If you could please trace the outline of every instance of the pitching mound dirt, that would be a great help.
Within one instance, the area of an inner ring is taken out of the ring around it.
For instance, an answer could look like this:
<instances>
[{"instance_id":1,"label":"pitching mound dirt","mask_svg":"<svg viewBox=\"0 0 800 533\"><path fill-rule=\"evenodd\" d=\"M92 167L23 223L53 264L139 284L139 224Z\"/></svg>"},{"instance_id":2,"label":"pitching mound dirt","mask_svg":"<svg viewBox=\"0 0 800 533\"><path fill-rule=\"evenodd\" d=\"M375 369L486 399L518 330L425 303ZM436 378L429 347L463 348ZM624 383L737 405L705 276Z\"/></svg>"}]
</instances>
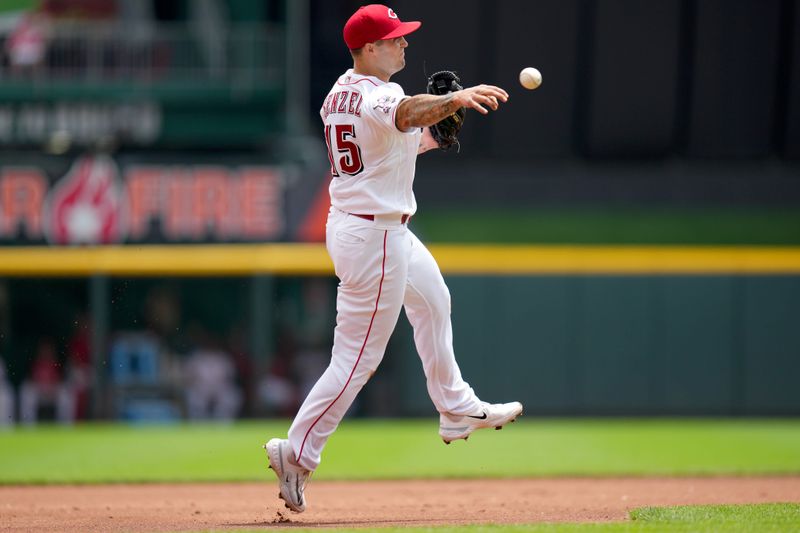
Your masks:
<instances>
[{"instance_id":1,"label":"pitching mound dirt","mask_svg":"<svg viewBox=\"0 0 800 533\"><path fill-rule=\"evenodd\" d=\"M155 532L218 529L304 527L430 526L475 523L523 523L564 521L585 522L626 520L628 511L642 506L784 502L800 502L800 476L789 477L568 479L399 481L371 482L336 482L312 481L307 490L308 511L300 515L289 512L277 497L278 488L273 482L237 484L184 484L80 486L22 486L0 487L0 532L61 532Z\"/></svg>"}]
</instances>

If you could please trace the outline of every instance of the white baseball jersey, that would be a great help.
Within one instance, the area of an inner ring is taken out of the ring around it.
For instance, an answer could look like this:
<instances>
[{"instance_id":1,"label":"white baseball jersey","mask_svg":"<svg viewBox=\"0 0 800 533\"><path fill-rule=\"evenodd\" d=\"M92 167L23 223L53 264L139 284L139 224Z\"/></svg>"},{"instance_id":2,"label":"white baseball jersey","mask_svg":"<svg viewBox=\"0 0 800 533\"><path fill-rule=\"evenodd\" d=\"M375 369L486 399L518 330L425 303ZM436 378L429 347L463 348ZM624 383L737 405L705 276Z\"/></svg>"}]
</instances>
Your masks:
<instances>
[{"instance_id":1,"label":"white baseball jersey","mask_svg":"<svg viewBox=\"0 0 800 533\"><path fill-rule=\"evenodd\" d=\"M325 127L325 135L333 178L330 187L331 202L334 207L348 213L374 215L415 214L416 202L412 188L414 179L416 156L422 132L419 127L407 132L400 132L395 125L395 115L398 104L407 97L400 85L392 82L385 82L375 77L355 74L350 68L334 83L319 112Z\"/></svg>"}]
</instances>

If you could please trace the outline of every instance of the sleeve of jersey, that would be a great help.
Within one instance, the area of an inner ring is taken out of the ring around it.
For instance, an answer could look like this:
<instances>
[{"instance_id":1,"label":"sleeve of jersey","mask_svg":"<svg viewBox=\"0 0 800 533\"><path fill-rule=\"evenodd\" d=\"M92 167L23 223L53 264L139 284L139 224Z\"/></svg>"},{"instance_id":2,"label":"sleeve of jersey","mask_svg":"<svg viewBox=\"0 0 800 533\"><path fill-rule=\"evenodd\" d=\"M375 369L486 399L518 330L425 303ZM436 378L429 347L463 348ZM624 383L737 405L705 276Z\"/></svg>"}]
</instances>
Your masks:
<instances>
[{"instance_id":1,"label":"sleeve of jersey","mask_svg":"<svg viewBox=\"0 0 800 533\"><path fill-rule=\"evenodd\" d=\"M402 89L395 84L386 84L373 91L369 96L367 109L370 116L381 125L394 131L399 131L396 126L395 120L397 107L401 101L410 97L403 93ZM400 132L403 133L415 133L414 128L409 132Z\"/></svg>"}]
</instances>

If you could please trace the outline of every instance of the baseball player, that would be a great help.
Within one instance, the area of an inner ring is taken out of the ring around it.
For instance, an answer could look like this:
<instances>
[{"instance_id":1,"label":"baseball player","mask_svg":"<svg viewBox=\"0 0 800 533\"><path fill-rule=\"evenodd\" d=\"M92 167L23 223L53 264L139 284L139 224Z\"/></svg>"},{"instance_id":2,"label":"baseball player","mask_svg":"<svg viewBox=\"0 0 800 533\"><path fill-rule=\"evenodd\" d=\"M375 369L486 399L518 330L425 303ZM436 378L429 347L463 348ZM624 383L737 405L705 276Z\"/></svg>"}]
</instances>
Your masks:
<instances>
[{"instance_id":1,"label":"baseball player","mask_svg":"<svg viewBox=\"0 0 800 533\"><path fill-rule=\"evenodd\" d=\"M265 446L271 467L279 478L280 496L295 513L305 511L304 488L310 474L319 466L324 444L337 427L356 396L379 365L400 312L405 307L426 377L428 394L440 415L439 433L445 443L466 438L478 428L500 428L523 413L521 403L489 404L481 401L461 375L453 352L449 292L434 257L406 225L417 208L412 188L417 154L438 146L428 128L465 106L485 115L509 98L500 87L481 85L439 96L425 94L409 97L390 77L405 67L404 49L409 45L404 36L420 28L421 22L402 22L391 8L373 3L356 11L344 26L344 38L355 64L335 82L320 110L333 176L330 187L331 204L326 229L326 244L340 282L337 297L337 317L330 365L309 393L293 421L286 439L271 439Z\"/></svg>"}]
</instances>

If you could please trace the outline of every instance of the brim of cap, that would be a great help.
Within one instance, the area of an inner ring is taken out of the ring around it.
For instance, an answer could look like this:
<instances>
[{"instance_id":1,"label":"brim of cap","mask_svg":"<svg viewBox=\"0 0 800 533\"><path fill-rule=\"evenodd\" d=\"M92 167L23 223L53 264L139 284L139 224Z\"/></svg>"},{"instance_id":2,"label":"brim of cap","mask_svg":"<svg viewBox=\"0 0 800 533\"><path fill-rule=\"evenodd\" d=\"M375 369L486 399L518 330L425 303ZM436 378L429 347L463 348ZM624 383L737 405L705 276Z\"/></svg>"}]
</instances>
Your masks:
<instances>
[{"instance_id":1,"label":"brim of cap","mask_svg":"<svg viewBox=\"0 0 800 533\"><path fill-rule=\"evenodd\" d=\"M410 34L420 28L422 23L419 21L410 21L406 22L402 22L401 24L388 34L382 37L381 40L393 39L399 37Z\"/></svg>"}]
</instances>

